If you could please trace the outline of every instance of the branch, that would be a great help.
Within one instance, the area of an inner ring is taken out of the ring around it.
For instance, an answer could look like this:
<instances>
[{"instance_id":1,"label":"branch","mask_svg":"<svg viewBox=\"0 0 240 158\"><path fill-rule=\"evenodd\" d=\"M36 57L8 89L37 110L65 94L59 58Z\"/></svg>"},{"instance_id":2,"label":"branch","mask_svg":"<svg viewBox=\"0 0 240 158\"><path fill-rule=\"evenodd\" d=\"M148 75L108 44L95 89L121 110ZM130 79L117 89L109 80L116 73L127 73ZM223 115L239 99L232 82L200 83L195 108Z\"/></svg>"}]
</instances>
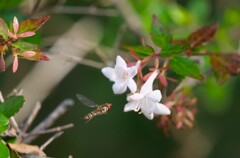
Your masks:
<instances>
[{"instance_id":1,"label":"branch","mask_svg":"<svg viewBox=\"0 0 240 158\"><path fill-rule=\"evenodd\" d=\"M35 119L37 115L41 108L41 103L39 102L37 102L31 114L28 118L23 128L22 129L23 132L25 133L29 128L32 124L32 123Z\"/></svg>"},{"instance_id":2,"label":"branch","mask_svg":"<svg viewBox=\"0 0 240 158\"><path fill-rule=\"evenodd\" d=\"M40 148L40 150L44 150L49 144L57 138L61 136L64 132L62 131L63 132L59 132L55 134L44 143Z\"/></svg>"},{"instance_id":3,"label":"branch","mask_svg":"<svg viewBox=\"0 0 240 158\"><path fill-rule=\"evenodd\" d=\"M38 125L30 132L28 133L38 133L36 132L42 131L46 129L51 126L54 122L64 114L69 108L73 106L74 102L74 101L70 99L67 99L63 101L53 112L49 114L47 118L44 120ZM23 141L24 143L28 143L31 142L39 136L37 135L29 135L31 136L27 136Z\"/></svg>"},{"instance_id":4,"label":"branch","mask_svg":"<svg viewBox=\"0 0 240 158\"><path fill-rule=\"evenodd\" d=\"M62 126L60 126L53 128L41 131L29 133L28 135L35 135L46 134L60 132L67 129L74 127L74 124L70 123Z\"/></svg>"}]
</instances>

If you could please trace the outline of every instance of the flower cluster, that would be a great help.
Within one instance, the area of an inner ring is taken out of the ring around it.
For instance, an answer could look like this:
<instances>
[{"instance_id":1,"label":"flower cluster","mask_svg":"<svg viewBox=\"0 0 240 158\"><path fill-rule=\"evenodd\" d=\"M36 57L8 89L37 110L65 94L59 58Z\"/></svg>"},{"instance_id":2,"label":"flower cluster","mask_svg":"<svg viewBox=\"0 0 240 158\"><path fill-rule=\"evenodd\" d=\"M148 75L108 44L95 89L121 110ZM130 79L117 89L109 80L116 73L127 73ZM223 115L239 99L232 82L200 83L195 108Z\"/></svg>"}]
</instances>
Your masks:
<instances>
[{"instance_id":1,"label":"flower cluster","mask_svg":"<svg viewBox=\"0 0 240 158\"><path fill-rule=\"evenodd\" d=\"M157 115L168 115L171 113L169 109L164 105L160 103L159 103L162 97L161 92L160 90L153 90L153 83L159 72L158 69L155 69L148 78L144 84L142 84L141 88L138 88L136 83L133 78L137 75L141 66L141 60L137 61L135 65L130 67L127 66L127 64L122 57L118 56L117 56L116 60L116 64L114 68L108 67L103 68L102 71L103 74L112 81L114 82L113 87L112 86L114 94L119 94L124 93L127 89L128 87L131 92L132 93L128 95L127 99L128 103L125 105L124 110L125 112L132 111L143 113L145 117L151 120Z\"/></svg>"},{"instance_id":2,"label":"flower cluster","mask_svg":"<svg viewBox=\"0 0 240 158\"><path fill-rule=\"evenodd\" d=\"M34 61L43 60L48 60L48 58L36 45L20 40L23 38L30 37L34 35L35 35L35 31L36 31L51 17L47 16L42 18L34 19L30 19L22 21L19 23L17 18L15 16L11 25L9 27L7 24L4 20L0 18L0 67L3 72L6 68L5 63L4 56L7 52L11 52L13 57L14 57L13 63L12 70L15 74L18 68L18 57L23 58L29 60L36 60Z\"/></svg>"},{"instance_id":3,"label":"flower cluster","mask_svg":"<svg viewBox=\"0 0 240 158\"><path fill-rule=\"evenodd\" d=\"M196 107L194 105L196 104L197 100L196 98L190 98L189 95L180 91L181 92L176 92L176 94L172 94L171 97L170 95L171 101L169 101L165 102L165 105L172 110L175 115L171 116L172 117L166 116L162 116L164 117L159 118L158 125L160 128L163 128L164 133L167 134L169 133L170 124L172 124L174 125L176 129L181 129L185 127L192 128L193 128L194 124L196 111Z\"/></svg>"}]
</instances>

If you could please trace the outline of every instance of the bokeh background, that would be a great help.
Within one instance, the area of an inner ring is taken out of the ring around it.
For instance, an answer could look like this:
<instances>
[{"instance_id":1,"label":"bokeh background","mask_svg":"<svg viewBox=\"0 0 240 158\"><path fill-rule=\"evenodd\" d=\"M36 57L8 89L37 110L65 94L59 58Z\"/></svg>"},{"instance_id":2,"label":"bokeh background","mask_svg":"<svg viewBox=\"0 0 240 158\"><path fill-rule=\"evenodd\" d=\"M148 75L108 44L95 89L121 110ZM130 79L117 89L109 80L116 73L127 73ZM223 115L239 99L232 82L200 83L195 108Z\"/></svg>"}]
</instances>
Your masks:
<instances>
[{"instance_id":1,"label":"bokeh background","mask_svg":"<svg viewBox=\"0 0 240 158\"><path fill-rule=\"evenodd\" d=\"M60 102L67 98L73 98L76 104L62 117L53 125L56 126L68 123L74 123L76 127L66 130L63 135L48 146L45 151L50 157L65 158L71 155L75 158L85 157L126 158L134 157L141 158L153 157L170 158L240 158L240 128L239 124L240 116L240 77L238 76L232 78L222 85L218 85L215 79L211 77L193 87L193 95L198 98L195 127L191 129L177 130L172 128L170 136L165 136L161 129L157 127L156 122L147 120L144 116L133 113L123 113L123 108L126 103L126 94L114 95L111 88L112 84L101 74L100 67L113 64L116 53L126 57L127 52L119 49L121 45L128 44L128 45L139 44L141 37L146 37L150 30L152 14L154 14L172 31L174 36L178 38L184 38L192 31L203 26L218 22L219 29L214 39L206 48L213 52L238 52L240 35L240 0L128 0L55 0L47 1L35 0L1 0L0 5L0 16L7 21L11 21L15 15L19 20L50 15L51 19L42 27L34 40L47 54L52 60L45 62L33 62L21 60L17 74L13 74L10 65L5 72L0 72L0 89L6 97L14 88L23 88L27 103L17 117L19 122L24 121L37 101L42 101L43 107L34 124L41 122ZM79 102L76 98L77 93L83 94L98 103L112 102L113 106L109 114L96 118L86 123L81 119L84 115L92 110ZM45 135L33 142L33 144L42 145L51 135ZM9 65L12 61L11 55L6 60Z\"/></svg>"}]
</instances>

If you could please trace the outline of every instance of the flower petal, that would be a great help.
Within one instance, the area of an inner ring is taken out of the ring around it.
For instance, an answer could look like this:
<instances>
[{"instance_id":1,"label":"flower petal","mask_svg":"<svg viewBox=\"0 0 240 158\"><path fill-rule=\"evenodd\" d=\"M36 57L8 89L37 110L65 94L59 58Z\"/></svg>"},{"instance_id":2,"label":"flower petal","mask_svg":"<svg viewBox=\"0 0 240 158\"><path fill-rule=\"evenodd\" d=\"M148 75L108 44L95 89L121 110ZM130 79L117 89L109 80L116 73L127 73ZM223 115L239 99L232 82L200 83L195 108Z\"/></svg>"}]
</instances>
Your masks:
<instances>
[{"instance_id":1,"label":"flower petal","mask_svg":"<svg viewBox=\"0 0 240 158\"><path fill-rule=\"evenodd\" d=\"M160 101L162 97L160 90L155 90L151 92L146 95L145 97L155 102L160 102Z\"/></svg>"},{"instance_id":2,"label":"flower petal","mask_svg":"<svg viewBox=\"0 0 240 158\"><path fill-rule=\"evenodd\" d=\"M164 105L160 103L156 103L155 110L154 108L154 113L158 115L170 115L171 113L171 111Z\"/></svg>"},{"instance_id":3,"label":"flower petal","mask_svg":"<svg viewBox=\"0 0 240 158\"><path fill-rule=\"evenodd\" d=\"M137 89L137 86L134 80L133 79L129 79L127 83L128 88L129 88L132 93L135 93Z\"/></svg>"},{"instance_id":4,"label":"flower petal","mask_svg":"<svg viewBox=\"0 0 240 158\"><path fill-rule=\"evenodd\" d=\"M128 72L129 78L132 78L137 74L138 70L139 67L141 62L139 61L138 61L135 66L133 66L129 68L128 67Z\"/></svg>"},{"instance_id":5,"label":"flower petal","mask_svg":"<svg viewBox=\"0 0 240 158\"><path fill-rule=\"evenodd\" d=\"M0 63L0 67L2 71L5 71L6 68L5 63L3 52L1 52Z\"/></svg>"},{"instance_id":6,"label":"flower petal","mask_svg":"<svg viewBox=\"0 0 240 158\"><path fill-rule=\"evenodd\" d=\"M127 65L125 61L121 56L117 56L116 61L116 63L115 68L118 69L119 67L126 68L127 68Z\"/></svg>"},{"instance_id":7,"label":"flower petal","mask_svg":"<svg viewBox=\"0 0 240 158\"><path fill-rule=\"evenodd\" d=\"M114 94L121 94L125 92L127 88L127 86L126 82L115 82L112 87Z\"/></svg>"},{"instance_id":8,"label":"flower petal","mask_svg":"<svg viewBox=\"0 0 240 158\"><path fill-rule=\"evenodd\" d=\"M144 98L145 97L141 94L139 93L135 93L133 94L128 96L127 99L129 101L138 101Z\"/></svg>"},{"instance_id":9,"label":"flower petal","mask_svg":"<svg viewBox=\"0 0 240 158\"><path fill-rule=\"evenodd\" d=\"M29 31L30 32L25 32L21 34L17 35L17 36L21 38L25 37L29 37L35 35L35 32Z\"/></svg>"},{"instance_id":10,"label":"flower petal","mask_svg":"<svg viewBox=\"0 0 240 158\"><path fill-rule=\"evenodd\" d=\"M15 36L16 35L18 31L19 25L18 20L15 16L13 20L13 27Z\"/></svg>"},{"instance_id":11,"label":"flower petal","mask_svg":"<svg viewBox=\"0 0 240 158\"><path fill-rule=\"evenodd\" d=\"M106 68L102 68L101 72L108 78L112 81L115 81L116 77L116 74L115 69L114 69L110 67L104 67Z\"/></svg>"},{"instance_id":12,"label":"flower petal","mask_svg":"<svg viewBox=\"0 0 240 158\"><path fill-rule=\"evenodd\" d=\"M124 110L124 112L134 111L139 110L137 102L132 101L130 102L129 102L125 105Z\"/></svg>"},{"instance_id":13,"label":"flower petal","mask_svg":"<svg viewBox=\"0 0 240 158\"><path fill-rule=\"evenodd\" d=\"M17 71L18 67L18 58L16 54L14 57L14 59L12 69L13 73L15 73Z\"/></svg>"},{"instance_id":14,"label":"flower petal","mask_svg":"<svg viewBox=\"0 0 240 158\"><path fill-rule=\"evenodd\" d=\"M143 112L144 116L148 118L149 120L153 120L154 116L154 114L153 113L149 113Z\"/></svg>"},{"instance_id":15,"label":"flower petal","mask_svg":"<svg viewBox=\"0 0 240 158\"><path fill-rule=\"evenodd\" d=\"M153 83L154 80L158 74L158 71L156 71L158 70L154 71L148 79L143 85L140 91L140 93L144 95L152 91L153 89L153 85L152 87Z\"/></svg>"}]
</instances>

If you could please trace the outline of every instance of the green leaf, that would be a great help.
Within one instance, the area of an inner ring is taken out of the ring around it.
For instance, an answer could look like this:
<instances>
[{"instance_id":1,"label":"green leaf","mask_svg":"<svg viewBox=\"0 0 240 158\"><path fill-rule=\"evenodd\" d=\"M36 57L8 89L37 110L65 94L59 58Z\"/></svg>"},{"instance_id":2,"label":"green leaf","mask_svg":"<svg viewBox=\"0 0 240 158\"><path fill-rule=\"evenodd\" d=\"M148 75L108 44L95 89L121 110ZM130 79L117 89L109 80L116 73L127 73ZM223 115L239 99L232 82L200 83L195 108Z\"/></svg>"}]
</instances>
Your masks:
<instances>
[{"instance_id":1,"label":"green leaf","mask_svg":"<svg viewBox=\"0 0 240 158\"><path fill-rule=\"evenodd\" d=\"M18 153L12 150L10 150L10 158L21 158L18 154Z\"/></svg>"},{"instance_id":2,"label":"green leaf","mask_svg":"<svg viewBox=\"0 0 240 158\"><path fill-rule=\"evenodd\" d=\"M170 65L172 70L176 72L178 74L183 76L187 76L195 78L199 80L203 80L203 78L204 78L195 62L188 58L179 56L175 56L171 58L169 62Z\"/></svg>"},{"instance_id":3,"label":"green leaf","mask_svg":"<svg viewBox=\"0 0 240 158\"><path fill-rule=\"evenodd\" d=\"M1 113L0 114L0 134L4 133L8 128L9 127L8 124L8 118Z\"/></svg>"},{"instance_id":4,"label":"green leaf","mask_svg":"<svg viewBox=\"0 0 240 158\"><path fill-rule=\"evenodd\" d=\"M1 104L0 105L0 112L8 118L9 118L19 111L20 109L23 105L24 101L24 97L22 96L12 96L8 98Z\"/></svg>"},{"instance_id":5,"label":"green leaf","mask_svg":"<svg viewBox=\"0 0 240 158\"><path fill-rule=\"evenodd\" d=\"M154 15L152 19L152 20L151 37L152 41L161 48L167 47L167 46L171 44L172 36L168 31L160 22L156 16Z\"/></svg>"},{"instance_id":6,"label":"green leaf","mask_svg":"<svg viewBox=\"0 0 240 158\"><path fill-rule=\"evenodd\" d=\"M132 51L133 49L135 53L140 57L144 57L152 55L154 53L154 49L152 47L148 46L144 46L138 45L140 46L122 46L128 50L132 49Z\"/></svg>"},{"instance_id":7,"label":"green leaf","mask_svg":"<svg viewBox=\"0 0 240 158\"><path fill-rule=\"evenodd\" d=\"M0 158L10 158L10 155L8 147L7 147L4 143L0 138Z\"/></svg>"},{"instance_id":8,"label":"green leaf","mask_svg":"<svg viewBox=\"0 0 240 158\"><path fill-rule=\"evenodd\" d=\"M37 47L38 46L27 42L19 41L13 44L12 45L15 50L15 53L17 53L17 55L25 59L30 60L38 61L39 60L49 60L49 58Z\"/></svg>"},{"instance_id":9,"label":"green leaf","mask_svg":"<svg viewBox=\"0 0 240 158\"><path fill-rule=\"evenodd\" d=\"M1 138L4 142L9 143L15 143L17 141L17 137L15 136L1 136Z\"/></svg>"},{"instance_id":10,"label":"green leaf","mask_svg":"<svg viewBox=\"0 0 240 158\"><path fill-rule=\"evenodd\" d=\"M168 46L163 48L161 52L160 57L169 57L175 55L177 55L183 53L184 49L183 46L178 44L179 45L168 45Z\"/></svg>"},{"instance_id":11,"label":"green leaf","mask_svg":"<svg viewBox=\"0 0 240 158\"><path fill-rule=\"evenodd\" d=\"M4 20L0 18L0 36L6 37L8 34L8 27Z\"/></svg>"}]
</instances>

